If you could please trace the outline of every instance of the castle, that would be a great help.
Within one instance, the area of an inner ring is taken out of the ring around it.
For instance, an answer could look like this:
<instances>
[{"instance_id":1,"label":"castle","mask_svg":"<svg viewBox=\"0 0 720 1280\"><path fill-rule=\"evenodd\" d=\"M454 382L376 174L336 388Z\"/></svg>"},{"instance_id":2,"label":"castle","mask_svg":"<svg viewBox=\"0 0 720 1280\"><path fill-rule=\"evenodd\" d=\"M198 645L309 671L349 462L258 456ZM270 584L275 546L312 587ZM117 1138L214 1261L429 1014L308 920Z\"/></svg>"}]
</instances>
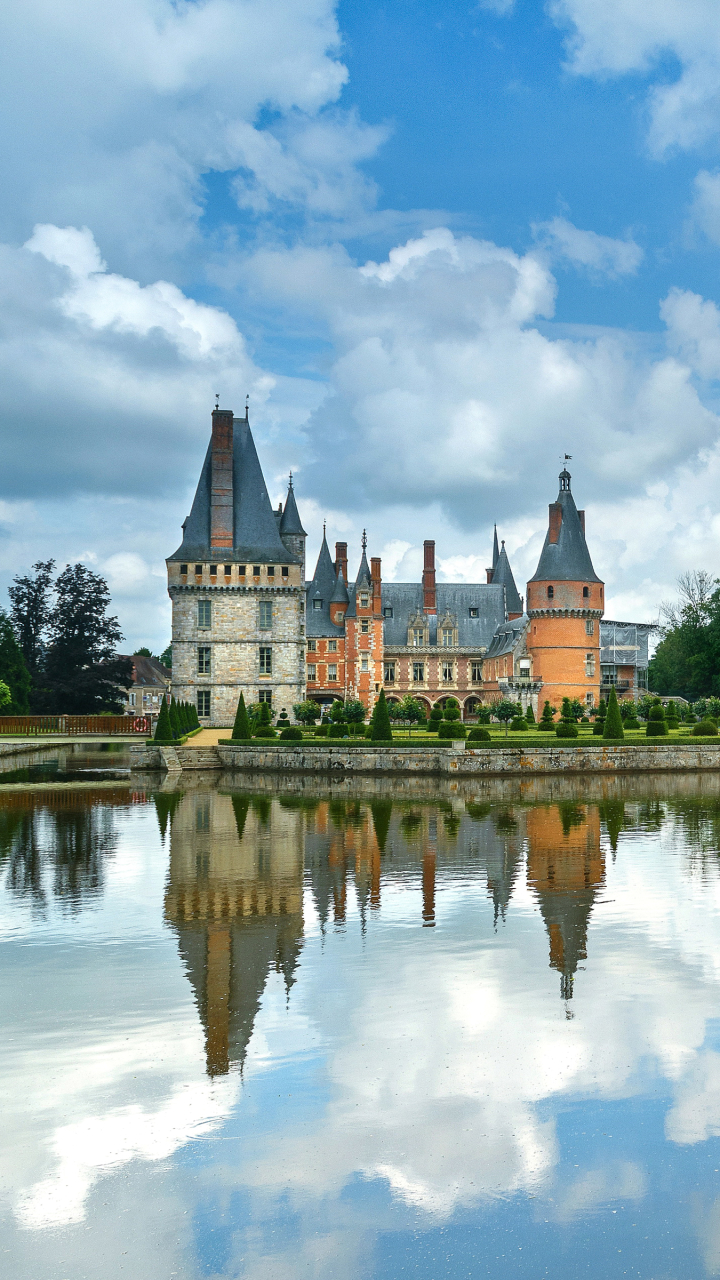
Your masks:
<instances>
[{"instance_id":1,"label":"castle","mask_svg":"<svg viewBox=\"0 0 720 1280\"><path fill-rule=\"evenodd\" d=\"M380 557L367 558L364 533L359 570L350 582L347 543L337 541L333 560L324 534L312 580L305 579L305 533L300 520L291 479L284 505L271 506L248 421L220 408L213 411L211 439L180 547L167 559L169 592L172 602L173 693L196 704L202 723L231 726L241 690L248 704L266 700L277 712L309 697L325 707L335 699L360 698L370 712L382 687L391 702L410 693L428 709L451 695L459 701L464 717L476 714L479 704L509 698L538 715L547 699L556 707L566 695L591 708L612 684L634 697L643 688L649 625L604 621L604 584L596 575L586 542L584 512L575 507L568 470L560 472L558 500L550 504L548 530L536 572L527 585L526 609L517 589L505 547L495 533L492 560L485 583L436 583L435 542L425 540L422 580L418 583L382 582Z\"/></svg>"}]
</instances>

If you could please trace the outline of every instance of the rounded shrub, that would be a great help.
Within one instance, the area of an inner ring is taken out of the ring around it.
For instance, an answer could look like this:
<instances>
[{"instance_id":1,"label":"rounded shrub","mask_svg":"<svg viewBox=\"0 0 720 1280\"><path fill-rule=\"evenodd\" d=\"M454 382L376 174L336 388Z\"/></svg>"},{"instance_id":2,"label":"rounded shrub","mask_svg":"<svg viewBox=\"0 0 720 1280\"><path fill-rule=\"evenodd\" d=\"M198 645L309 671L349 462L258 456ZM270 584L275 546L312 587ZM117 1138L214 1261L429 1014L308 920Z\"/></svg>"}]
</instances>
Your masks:
<instances>
[{"instance_id":1,"label":"rounded shrub","mask_svg":"<svg viewBox=\"0 0 720 1280\"><path fill-rule=\"evenodd\" d=\"M510 730L515 731L528 731L528 724L522 716L517 716L512 719L510 726Z\"/></svg>"},{"instance_id":2,"label":"rounded shrub","mask_svg":"<svg viewBox=\"0 0 720 1280\"><path fill-rule=\"evenodd\" d=\"M452 707L448 707L445 712L443 719L448 722L460 721L461 715L459 709Z\"/></svg>"},{"instance_id":3,"label":"rounded shrub","mask_svg":"<svg viewBox=\"0 0 720 1280\"><path fill-rule=\"evenodd\" d=\"M656 700L651 707L646 729L646 736L667 736L668 732L668 726L666 721L663 707L660 701Z\"/></svg>"},{"instance_id":4,"label":"rounded shrub","mask_svg":"<svg viewBox=\"0 0 720 1280\"><path fill-rule=\"evenodd\" d=\"M255 731L253 735L254 738L267 739L275 739L277 735L275 729L270 725L260 725Z\"/></svg>"},{"instance_id":5,"label":"rounded shrub","mask_svg":"<svg viewBox=\"0 0 720 1280\"><path fill-rule=\"evenodd\" d=\"M564 721L562 721L555 726L556 737L561 738L578 738L578 731L577 724Z\"/></svg>"},{"instance_id":6,"label":"rounded shrub","mask_svg":"<svg viewBox=\"0 0 720 1280\"><path fill-rule=\"evenodd\" d=\"M491 741L491 735L488 729L481 727L474 727L469 732L467 736L467 741Z\"/></svg>"},{"instance_id":7,"label":"rounded shrub","mask_svg":"<svg viewBox=\"0 0 720 1280\"><path fill-rule=\"evenodd\" d=\"M696 736L718 736L718 727L713 721L706 719L694 725L692 729L692 734Z\"/></svg>"},{"instance_id":8,"label":"rounded shrub","mask_svg":"<svg viewBox=\"0 0 720 1280\"><path fill-rule=\"evenodd\" d=\"M439 727L438 732L438 738L446 738L458 740L467 737L467 727L459 722L442 721Z\"/></svg>"},{"instance_id":9,"label":"rounded shrub","mask_svg":"<svg viewBox=\"0 0 720 1280\"><path fill-rule=\"evenodd\" d=\"M282 729L279 735L282 740L302 741L303 736L301 728L297 726L289 726Z\"/></svg>"},{"instance_id":10,"label":"rounded shrub","mask_svg":"<svg viewBox=\"0 0 720 1280\"><path fill-rule=\"evenodd\" d=\"M316 726L314 730L314 736L319 737L326 737L328 734L328 724L321 724Z\"/></svg>"},{"instance_id":11,"label":"rounded shrub","mask_svg":"<svg viewBox=\"0 0 720 1280\"><path fill-rule=\"evenodd\" d=\"M328 731L328 737L333 738L341 738L348 737L348 726L344 723L335 722L330 725Z\"/></svg>"}]
</instances>

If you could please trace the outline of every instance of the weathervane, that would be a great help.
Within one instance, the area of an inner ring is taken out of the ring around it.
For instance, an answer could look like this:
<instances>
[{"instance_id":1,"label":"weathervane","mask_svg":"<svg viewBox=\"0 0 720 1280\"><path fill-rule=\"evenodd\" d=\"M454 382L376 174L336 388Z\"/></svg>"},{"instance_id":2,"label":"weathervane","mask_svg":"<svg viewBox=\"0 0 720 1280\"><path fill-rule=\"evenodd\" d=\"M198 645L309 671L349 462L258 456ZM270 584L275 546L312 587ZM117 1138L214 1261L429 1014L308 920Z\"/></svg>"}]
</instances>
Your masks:
<instances>
[{"instance_id":1,"label":"weathervane","mask_svg":"<svg viewBox=\"0 0 720 1280\"><path fill-rule=\"evenodd\" d=\"M215 408L217 411L219 408L219 393L215 393L216 397L216 401Z\"/></svg>"},{"instance_id":2,"label":"weathervane","mask_svg":"<svg viewBox=\"0 0 720 1280\"><path fill-rule=\"evenodd\" d=\"M362 549L364 553L367 546L367 538L366 531L367 530L363 529L362 540Z\"/></svg>"}]
</instances>

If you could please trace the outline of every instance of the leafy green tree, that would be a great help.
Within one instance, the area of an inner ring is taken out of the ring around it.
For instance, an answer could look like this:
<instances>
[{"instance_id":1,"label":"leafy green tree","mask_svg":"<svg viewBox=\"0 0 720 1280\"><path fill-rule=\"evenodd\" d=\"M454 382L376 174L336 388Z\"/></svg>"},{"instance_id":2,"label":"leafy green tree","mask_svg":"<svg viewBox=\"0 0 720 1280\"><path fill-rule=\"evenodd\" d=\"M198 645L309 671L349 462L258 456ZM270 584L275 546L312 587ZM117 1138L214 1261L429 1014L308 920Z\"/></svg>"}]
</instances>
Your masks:
<instances>
[{"instance_id":1,"label":"leafy green tree","mask_svg":"<svg viewBox=\"0 0 720 1280\"><path fill-rule=\"evenodd\" d=\"M121 692L132 684L132 660L117 654L116 649L122 635L117 618L107 616L110 594L106 580L79 563L73 566L68 565L55 582L55 600L52 615L47 625L48 645L33 697L39 709L53 713L91 714L105 711L121 713L125 705Z\"/></svg>"},{"instance_id":2,"label":"leafy green tree","mask_svg":"<svg viewBox=\"0 0 720 1280\"><path fill-rule=\"evenodd\" d=\"M11 603L11 616L13 628L33 683L37 683L44 659L46 647L46 636L53 610L53 576L55 560L37 562L33 567L34 576L16 576L8 590Z\"/></svg>"},{"instance_id":3,"label":"leafy green tree","mask_svg":"<svg viewBox=\"0 0 720 1280\"><path fill-rule=\"evenodd\" d=\"M579 699L575 698L571 702L572 714L576 722L585 715L585 708Z\"/></svg>"},{"instance_id":4,"label":"leafy green tree","mask_svg":"<svg viewBox=\"0 0 720 1280\"><path fill-rule=\"evenodd\" d=\"M160 656L160 662L167 668L171 670L172 668L172 644L169 644Z\"/></svg>"},{"instance_id":5,"label":"leafy green tree","mask_svg":"<svg viewBox=\"0 0 720 1280\"><path fill-rule=\"evenodd\" d=\"M618 703L615 687L611 685L607 707L607 714L604 725L603 738L607 740L620 740L624 739L624 732L622 719Z\"/></svg>"},{"instance_id":6,"label":"leafy green tree","mask_svg":"<svg viewBox=\"0 0 720 1280\"><path fill-rule=\"evenodd\" d=\"M146 647L142 647L133 651L133 656L143 656L149 658L156 657L152 653L150 649Z\"/></svg>"},{"instance_id":7,"label":"leafy green tree","mask_svg":"<svg viewBox=\"0 0 720 1280\"><path fill-rule=\"evenodd\" d=\"M17 642L10 619L4 612L0 609L0 678L10 690L10 698L3 708L3 715L26 715L30 713L30 705L29 698L31 686L31 678L26 666L22 652Z\"/></svg>"},{"instance_id":8,"label":"leafy green tree","mask_svg":"<svg viewBox=\"0 0 720 1280\"><path fill-rule=\"evenodd\" d=\"M344 703L340 699L335 699L332 704L330 712L330 719L332 724L342 724L346 723L346 719Z\"/></svg>"},{"instance_id":9,"label":"leafy green tree","mask_svg":"<svg viewBox=\"0 0 720 1280\"><path fill-rule=\"evenodd\" d=\"M417 699L408 694L391 708L391 712L393 720L399 720L409 726L409 732L411 732L411 725L418 723L425 723L426 718L424 709Z\"/></svg>"},{"instance_id":10,"label":"leafy green tree","mask_svg":"<svg viewBox=\"0 0 720 1280\"><path fill-rule=\"evenodd\" d=\"M505 736L507 736L509 722L518 715L518 704L514 703L506 699L504 699L495 703L492 708L494 716L505 725Z\"/></svg>"},{"instance_id":11,"label":"leafy green tree","mask_svg":"<svg viewBox=\"0 0 720 1280\"><path fill-rule=\"evenodd\" d=\"M344 705L345 719L348 724L359 724L364 722L367 714L367 709L364 703L358 699L347 699Z\"/></svg>"},{"instance_id":12,"label":"leafy green tree","mask_svg":"<svg viewBox=\"0 0 720 1280\"><path fill-rule=\"evenodd\" d=\"M375 705L373 718L371 740L377 742L385 742L392 741L392 734L384 688L381 688L379 696Z\"/></svg>"},{"instance_id":13,"label":"leafy green tree","mask_svg":"<svg viewBox=\"0 0 720 1280\"><path fill-rule=\"evenodd\" d=\"M678 579L679 597L677 604L663 607L664 624L661 632L662 638L648 666L648 683L657 694L682 696L690 701L720 694L720 584L707 571L686 572Z\"/></svg>"},{"instance_id":14,"label":"leafy green tree","mask_svg":"<svg viewBox=\"0 0 720 1280\"><path fill-rule=\"evenodd\" d=\"M7 709L12 700L12 696L9 686L4 681L0 679L0 706L3 710L3 714L10 714Z\"/></svg>"},{"instance_id":15,"label":"leafy green tree","mask_svg":"<svg viewBox=\"0 0 720 1280\"><path fill-rule=\"evenodd\" d=\"M293 705L293 712L296 720L303 724L310 725L315 724L322 714L321 707L315 702L311 700L307 700Z\"/></svg>"},{"instance_id":16,"label":"leafy green tree","mask_svg":"<svg viewBox=\"0 0 720 1280\"><path fill-rule=\"evenodd\" d=\"M251 727L242 691L239 698L237 710L231 737L234 740L243 740L248 741L251 737Z\"/></svg>"}]
</instances>

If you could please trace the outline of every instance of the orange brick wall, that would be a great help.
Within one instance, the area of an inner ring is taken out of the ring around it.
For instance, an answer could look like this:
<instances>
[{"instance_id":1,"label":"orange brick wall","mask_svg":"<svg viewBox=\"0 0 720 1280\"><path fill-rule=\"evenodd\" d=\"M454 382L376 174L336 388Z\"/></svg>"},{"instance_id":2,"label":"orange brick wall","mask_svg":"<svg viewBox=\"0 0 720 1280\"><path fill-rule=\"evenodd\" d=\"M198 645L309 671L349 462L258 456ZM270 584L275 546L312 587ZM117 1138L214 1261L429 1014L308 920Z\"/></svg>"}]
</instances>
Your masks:
<instances>
[{"instance_id":1,"label":"orange brick wall","mask_svg":"<svg viewBox=\"0 0 720 1280\"><path fill-rule=\"evenodd\" d=\"M585 705L589 692L596 706L600 697L600 620L598 616L593 617L593 635L588 635L586 629L587 616L558 616L560 610L601 613L604 606L603 584L529 582L528 587L528 612L530 617L527 646L533 661L533 678L544 682L539 699L543 706L546 700L559 708L563 697L576 698ZM587 665L594 665L594 674L590 677L586 673ZM593 654L593 664L586 663L588 654ZM553 586L553 597L548 597L548 586ZM583 595L583 587L588 587L588 596Z\"/></svg>"}]
</instances>

